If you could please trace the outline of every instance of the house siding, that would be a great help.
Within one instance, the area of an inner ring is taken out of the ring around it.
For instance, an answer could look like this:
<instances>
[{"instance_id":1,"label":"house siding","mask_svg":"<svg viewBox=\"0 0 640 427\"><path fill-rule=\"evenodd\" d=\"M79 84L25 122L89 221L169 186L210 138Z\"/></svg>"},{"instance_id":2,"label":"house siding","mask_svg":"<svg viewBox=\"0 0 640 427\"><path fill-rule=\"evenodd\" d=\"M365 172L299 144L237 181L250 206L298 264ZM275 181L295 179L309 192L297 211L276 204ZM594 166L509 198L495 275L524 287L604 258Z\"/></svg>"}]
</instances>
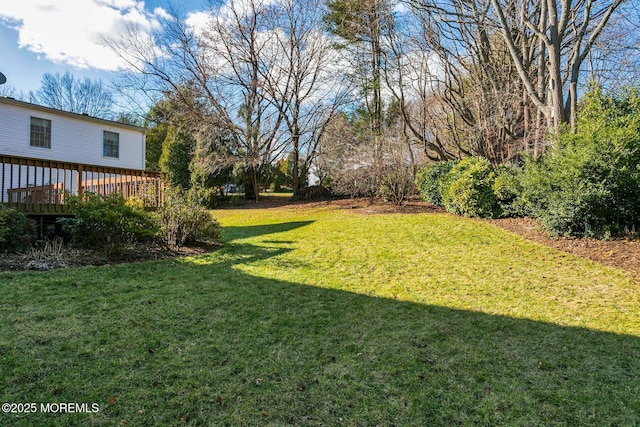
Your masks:
<instances>
[{"instance_id":1,"label":"house siding","mask_svg":"<svg viewBox=\"0 0 640 427\"><path fill-rule=\"evenodd\" d=\"M144 129L70 113L60 112L55 110L7 99L0 99L0 154L19 156L34 158L140 170L144 170L145 142ZM30 146L30 116L51 120L51 148L34 147ZM103 157L103 131L115 132L119 134L119 158Z\"/></svg>"}]
</instances>

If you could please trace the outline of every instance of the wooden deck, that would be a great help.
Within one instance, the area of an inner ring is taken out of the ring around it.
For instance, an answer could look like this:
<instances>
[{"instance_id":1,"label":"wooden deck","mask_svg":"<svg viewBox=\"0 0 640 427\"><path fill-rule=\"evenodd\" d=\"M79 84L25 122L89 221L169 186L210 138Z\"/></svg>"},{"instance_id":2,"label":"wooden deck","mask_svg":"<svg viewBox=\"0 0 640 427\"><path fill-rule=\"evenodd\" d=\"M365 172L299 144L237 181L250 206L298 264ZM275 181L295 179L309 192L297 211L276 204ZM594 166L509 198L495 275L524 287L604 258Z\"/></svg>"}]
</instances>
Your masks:
<instances>
[{"instance_id":1,"label":"wooden deck","mask_svg":"<svg viewBox=\"0 0 640 427\"><path fill-rule=\"evenodd\" d=\"M77 195L89 192L106 195L116 192L121 193L125 198L136 197L144 201L145 206L154 207L163 203L166 174L159 172L108 167L5 155L0 155L0 203L28 214L39 215L67 214L68 210L64 202L67 195Z\"/></svg>"}]
</instances>

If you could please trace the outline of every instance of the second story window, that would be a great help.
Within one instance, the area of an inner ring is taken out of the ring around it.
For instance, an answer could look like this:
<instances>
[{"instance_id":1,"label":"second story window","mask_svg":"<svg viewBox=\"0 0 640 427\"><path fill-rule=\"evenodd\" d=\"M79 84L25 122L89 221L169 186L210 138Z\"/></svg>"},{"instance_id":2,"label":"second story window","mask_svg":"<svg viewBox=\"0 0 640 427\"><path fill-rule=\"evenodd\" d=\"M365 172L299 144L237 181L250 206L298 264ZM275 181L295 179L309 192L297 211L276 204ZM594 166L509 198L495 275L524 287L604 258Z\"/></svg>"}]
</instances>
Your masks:
<instances>
[{"instance_id":1,"label":"second story window","mask_svg":"<svg viewBox=\"0 0 640 427\"><path fill-rule=\"evenodd\" d=\"M119 134L114 132L104 131L103 138L103 156L110 157L119 158Z\"/></svg>"},{"instance_id":2,"label":"second story window","mask_svg":"<svg viewBox=\"0 0 640 427\"><path fill-rule=\"evenodd\" d=\"M49 120L35 117L31 117L30 122L30 146L36 147L51 148L51 121Z\"/></svg>"}]
</instances>

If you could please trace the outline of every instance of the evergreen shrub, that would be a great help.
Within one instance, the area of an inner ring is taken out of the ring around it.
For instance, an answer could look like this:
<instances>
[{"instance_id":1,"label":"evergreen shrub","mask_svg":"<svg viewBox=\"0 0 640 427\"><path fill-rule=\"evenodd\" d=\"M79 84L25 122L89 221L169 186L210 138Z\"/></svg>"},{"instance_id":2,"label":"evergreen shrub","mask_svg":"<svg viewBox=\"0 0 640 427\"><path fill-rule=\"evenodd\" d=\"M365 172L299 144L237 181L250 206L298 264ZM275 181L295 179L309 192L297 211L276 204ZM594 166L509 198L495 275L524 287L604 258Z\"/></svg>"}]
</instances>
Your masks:
<instances>
[{"instance_id":1,"label":"evergreen shrub","mask_svg":"<svg viewBox=\"0 0 640 427\"><path fill-rule=\"evenodd\" d=\"M619 98L606 97L597 89L585 96L578 118L578 131L574 134L566 130L560 133L550 150L539 159L526 158L524 173L521 181L522 189L520 202L527 214L539 219L544 227L553 233L567 235L582 235L586 233L599 237L617 235L640 228L640 102L636 91Z\"/></svg>"},{"instance_id":2,"label":"evergreen shrub","mask_svg":"<svg viewBox=\"0 0 640 427\"><path fill-rule=\"evenodd\" d=\"M113 193L109 195L101 195L93 193L86 193L81 196L67 195L66 200L70 212L74 215L73 219L65 221L66 229L71 232L74 242L82 246L92 246L106 249L111 252L118 252L123 249L126 244L153 238L158 230L152 215L144 209L142 202L138 200L126 201L120 193Z\"/></svg>"},{"instance_id":3,"label":"evergreen shrub","mask_svg":"<svg viewBox=\"0 0 640 427\"><path fill-rule=\"evenodd\" d=\"M435 206L443 207L442 196L440 189L440 182L454 166L458 164L460 160L453 160L438 162L428 165L421 169L416 175L415 183L420 193L422 200L428 201Z\"/></svg>"},{"instance_id":4,"label":"evergreen shrub","mask_svg":"<svg viewBox=\"0 0 640 427\"><path fill-rule=\"evenodd\" d=\"M449 171L440 181L440 190L444 207L449 212L469 217L496 217L500 215L500 207L498 203L498 199L493 190L493 186L496 174L488 160L480 157L469 157L462 160Z\"/></svg>"},{"instance_id":5,"label":"evergreen shrub","mask_svg":"<svg viewBox=\"0 0 640 427\"><path fill-rule=\"evenodd\" d=\"M36 223L25 215L17 210L0 206L0 252L14 252L26 249L32 245L36 238Z\"/></svg>"}]
</instances>

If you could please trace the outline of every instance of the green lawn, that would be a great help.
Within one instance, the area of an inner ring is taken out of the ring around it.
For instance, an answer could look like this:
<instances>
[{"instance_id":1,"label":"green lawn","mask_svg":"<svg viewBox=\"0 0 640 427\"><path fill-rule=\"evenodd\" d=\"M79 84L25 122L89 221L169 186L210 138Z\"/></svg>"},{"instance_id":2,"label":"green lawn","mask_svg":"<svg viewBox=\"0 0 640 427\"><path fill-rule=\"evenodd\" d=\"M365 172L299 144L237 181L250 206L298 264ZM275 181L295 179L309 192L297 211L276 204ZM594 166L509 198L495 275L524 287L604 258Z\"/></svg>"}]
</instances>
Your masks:
<instances>
[{"instance_id":1,"label":"green lawn","mask_svg":"<svg viewBox=\"0 0 640 427\"><path fill-rule=\"evenodd\" d=\"M226 246L216 253L194 258L41 273L0 273L0 402L33 403L79 402L100 405L97 413L63 414L0 414L0 426L96 425L105 426L261 425L432 426L470 425L561 426L640 426L640 291L629 274L532 243L481 221L463 219L446 214L361 215L348 210L281 208L215 211L225 229Z\"/></svg>"}]
</instances>

